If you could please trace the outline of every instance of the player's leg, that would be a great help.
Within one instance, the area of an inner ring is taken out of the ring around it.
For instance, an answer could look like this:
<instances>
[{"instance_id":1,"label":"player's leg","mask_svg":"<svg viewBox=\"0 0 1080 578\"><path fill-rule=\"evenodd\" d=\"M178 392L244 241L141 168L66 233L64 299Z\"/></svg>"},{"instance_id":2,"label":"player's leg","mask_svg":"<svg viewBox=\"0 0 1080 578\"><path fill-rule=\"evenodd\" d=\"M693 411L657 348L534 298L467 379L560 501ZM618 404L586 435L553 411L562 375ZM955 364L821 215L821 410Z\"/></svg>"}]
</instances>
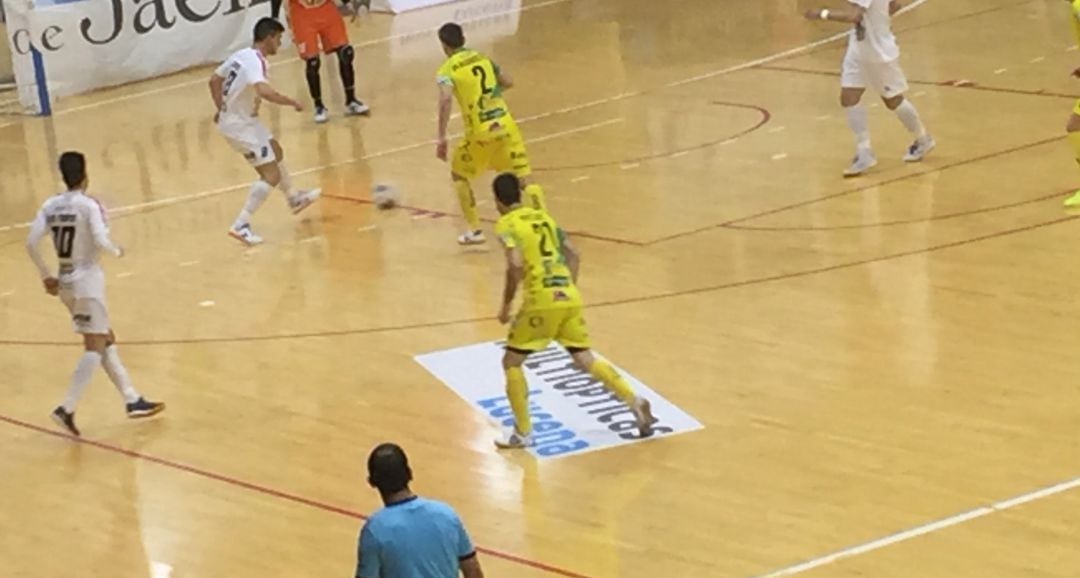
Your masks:
<instances>
[{"instance_id":1,"label":"player's leg","mask_svg":"<svg viewBox=\"0 0 1080 578\"><path fill-rule=\"evenodd\" d=\"M1070 116L1066 126L1067 135L1068 141L1074 153L1074 158L1079 166L1080 164L1080 100L1078 100L1074 106L1073 112ZM1065 206L1070 207L1080 206L1080 189L1064 201Z\"/></svg>"},{"instance_id":2,"label":"player's leg","mask_svg":"<svg viewBox=\"0 0 1080 578\"><path fill-rule=\"evenodd\" d=\"M313 204L321 195L321 189L317 188L294 191L290 172L284 163L285 154L280 144L276 139L270 138L270 143L277 159L278 188L284 195L293 214L297 214Z\"/></svg>"},{"instance_id":3,"label":"player's leg","mask_svg":"<svg viewBox=\"0 0 1080 578\"><path fill-rule=\"evenodd\" d=\"M528 388L522 365L530 353L545 349L555 334L563 312L556 310L542 310L528 311L522 310L511 323L506 343L503 364L507 397L514 416L514 428L495 441L496 446L503 449L523 448L533 444L532 436L531 418L528 406Z\"/></svg>"},{"instance_id":4,"label":"player's leg","mask_svg":"<svg viewBox=\"0 0 1080 578\"><path fill-rule=\"evenodd\" d=\"M525 198L532 207L543 211L547 210L544 190L532 177L532 172L527 150L520 132L516 126L511 126L506 128L507 134L499 143L498 149L492 153L491 166L496 172L513 172L519 179L522 185Z\"/></svg>"},{"instance_id":5,"label":"player's leg","mask_svg":"<svg viewBox=\"0 0 1080 578\"><path fill-rule=\"evenodd\" d=\"M324 6L319 8L321 21L320 38L324 51L328 54L332 52L336 54L338 62L340 75L344 90L347 115L361 115L369 112L368 107L356 97L355 90L356 75L354 62L355 58L355 50L350 44L344 18L332 2L328 2Z\"/></svg>"},{"instance_id":6,"label":"player's leg","mask_svg":"<svg viewBox=\"0 0 1080 578\"><path fill-rule=\"evenodd\" d=\"M840 103L845 112L847 123L854 136L856 151L851 165L844 172L844 176L857 176L876 165L877 161L872 151L867 112L861 102L866 86L863 66L849 51L845 56L842 67Z\"/></svg>"},{"instance_id":7,"label":"player's leg","mask_svg":"<svg viewBox=\"0 0 1080 578\"><path fill-rule=\"evenodd\" d=\"M74 288L70 286L61 286L60 299L68 309L72 319L74 331L83 335L84 350L78 361L70 379L67 391L61 405L55 408L51 416L55 422L75 436L79 437L80 433L74 422L74 413L78 402L92 378L94 370L101 363L107 339L107 333L95 332L96 321L87 299L78 299L74 297Z\"/></svg>"},{"instance_id":8,"label":"player's leg","mask_svg":"<svg viewBox=\"0 0 1080 578\"><path fill-rule=\"evenodd\" d=\"M356 97L355 90L355 68L354 64L355 54L354 48L347 44L340 47L335 51L337 55L346 101L346 114L351 116L368 114L370 110L368 106Z\"/></svg>"},{"instance_id":9,"label":"player's leg","mask_svg":"<svg viewBox=\"0 0 1080 578\"><path fill-rule=\"evenodd\" d=\"M908 83L898 61L894 60L890 62L878 63L873 66L874 70L870 74L870 80L881 97L887 108L895 113L901 122L914 137L914 141L906 150L902 160L906 162L919 162L936 146L934 139L928 134L916 108L904 95L908 89Z\"/></svg>"},{"instance_id":10,"label":"player's leg","mask_svg":"<svg viewBox=\"0 0 1080 578\"><path fill-rule=\"evenodd\" d=\"M635 416L641 437L647 437L652 434L652 426L655 420L652 414L649 401L636 395L632 387L612 365L605 360L596 357L592 352L586 324L580 307L565 310L566 314L560 325L555 339L569 351L576 364L600 382L622 401L628 405Z\"/></svg>"},{"instance_id":11,"label":"player's leg","mask_svg":"<svg viewBox=\"0 0 1080 578\"><path fill-rule=\"evenodd\" d=\"M325 123L328 119L328 114L325 106L322 100L320 70L321 66L321 58L317 53L313 56L304 58L305 66L305 76L310 96L313 100L314 120L317 123Z\"/></svg>"},{"instance_id":12,"label":"player's leg","mask_svg":"<svg viewBox=\"0 0 1080 578\"><path fill-rule=\"evenodd\" d=\"M126 411L129 418L140 418L155 415L165 409L165 404L160 402L152 402L145 399L135 390L125 366L121 361L117 350L115 333L110 329L108 335L102 359L102 365L110 379L124 399Z\"/></svg>"},{"instance_id":13,"label":"player's leg","mask_svg":"<svg viewBox=\"0 0 1080 578\"><path fill-rule=\"evenodd\" d=\"M483 143L476 142L464 137L456 146L451 163L451 177L454 189L459 201L460 208L468 226L467 231L458 237L458 243L464 245L483 244L486 240L480 225L475 196L470 183L471 179L476 177L487 162L488 147Z\"/></svg>"}]
</instances>

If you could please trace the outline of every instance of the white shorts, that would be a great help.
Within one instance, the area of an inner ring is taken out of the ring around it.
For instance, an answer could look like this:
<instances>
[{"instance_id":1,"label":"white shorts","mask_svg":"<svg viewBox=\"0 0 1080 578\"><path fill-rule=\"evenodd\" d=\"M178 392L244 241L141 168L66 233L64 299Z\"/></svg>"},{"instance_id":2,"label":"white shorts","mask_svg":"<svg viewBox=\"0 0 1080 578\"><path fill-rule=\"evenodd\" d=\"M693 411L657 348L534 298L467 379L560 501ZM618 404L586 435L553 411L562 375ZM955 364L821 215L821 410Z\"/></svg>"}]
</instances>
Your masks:
<instances>
[{"instance_id":1,"label":"white shorts","mask_svg":"<svg viewBox=\"0 0 1080 578\"><path fill-rule=\"evenodd\" d=\"M84 334L108 334L110 330L110 325L104 300L94 298L76 298L73 291L62 288L60 292L60 298L71 314L75 333Z\"/></svg>"},{"instance_id":2,"label":"white shorts","mask_svg":"<svg viewBox=\"0 0 1080 578\"><path fill-rule=\"evenodd\" d=\"M889 99L905 93L908 89L908 83L899 63L899 59L884 62L860 61L848 50L842 65L841 84L842 88L850 88L871 89L884 98Z\"/></svg>"},{"instance_id":3,"label":"white shorts","mask_svg":"<svg viewBox=\"0 0 1080 578\"><path fill-rule=\"evenodd\" d=\"M227 118L222 118L218 126L219 130L233 148L242 154L252 166L256 167L277 161L271 141L273 137L269 130L254 118L246 121Z\"/></svg>"}]
</instances>

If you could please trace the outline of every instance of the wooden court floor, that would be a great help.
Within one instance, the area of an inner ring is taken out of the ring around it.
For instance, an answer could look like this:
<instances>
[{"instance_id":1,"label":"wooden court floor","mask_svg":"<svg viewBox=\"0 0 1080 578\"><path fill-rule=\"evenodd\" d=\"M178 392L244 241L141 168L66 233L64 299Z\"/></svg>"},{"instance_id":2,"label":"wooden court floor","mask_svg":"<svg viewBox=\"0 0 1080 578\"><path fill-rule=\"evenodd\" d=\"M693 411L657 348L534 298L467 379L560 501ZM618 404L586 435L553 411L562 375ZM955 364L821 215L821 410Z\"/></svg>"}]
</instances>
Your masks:
<instances>
[{"instance_id":1,"label":"wooden court floor","mask_svg":"<svg viewBox=\"0 0 1080 578\"><path fill-rule=\"evenodd\" d=\"M1080 185L1062 130L1080 87L1068 74L1078 65L1062 0L930 0L896 20L910 92L939 147L923 164L899 161L909 136L882 106L869 111L879 167L858 180L840 178L853 149L837 100L842 26L802 21L803 0L523 0L475 0L462 6L475 47L490 53L517 78L509 97L556 218L573 233L585 257L582 283L597 349L706 426L701 431L552 461L495 453L493 425L412 360L417 354L497 339L501 257L494 248L464 251L455 246L456 201L434 152L435 69L442 58L429 21L375 15L353 26L363 96L375 114L316 127L307 115L273 109L266 113L300 185L322 186L327 197L298 220L273 196L255 220L267 244L247 251L224 234L253 176L212 128L204 69L64 101L51 119L0 118L0 577L150 578L350 576L360 518L380 505L365 483L364 458L375 443L396 440L411 454L419 493L451 502L463 515L492 578L754 577L1076 577L1080 571L1080 306L1080 223L1060 208L1065 194ZM101 372L79 407L82 444L58 435L46 416L62 395L79 351L60 304L44 295L22 247L26 221L59 183L52 166L57 152L74 147L90 156L93 191L113 210L112 233L130 255L106 262L111 317L137 388L170 404L160 420L130 423ZM305 94L302 68L287 50L272 65L273 83L298 97ZM367 201L374 182L395 182L409 208L379 213ZM333 75L323 82L339 117L341 98Z\"/></svg>"}]
</instances>

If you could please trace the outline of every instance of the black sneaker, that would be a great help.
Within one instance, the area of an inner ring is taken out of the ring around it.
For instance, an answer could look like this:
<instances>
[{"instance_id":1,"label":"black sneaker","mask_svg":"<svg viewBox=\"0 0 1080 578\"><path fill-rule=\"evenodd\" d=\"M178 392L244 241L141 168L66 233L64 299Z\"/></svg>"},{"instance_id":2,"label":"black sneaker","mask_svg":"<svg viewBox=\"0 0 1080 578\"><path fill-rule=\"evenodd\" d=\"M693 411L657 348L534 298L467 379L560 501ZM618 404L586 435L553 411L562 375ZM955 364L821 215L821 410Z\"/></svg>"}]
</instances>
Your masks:
<instances>
[{"instance_id":1,"label":"black sneaker","mask_svg":"<svg viewBox=\"0 0 1080 578\"><path fill-rule=\"evenodd\" d=\"M61 405L52 412L51 417L56 423L64 428L73 435L77 437L81 435L74 421L74 414L67 412Z\"/></svg>"},{"instance_id":2,"label":"black sneaker","mask_svg":"<svg viewBox=\"0 0 1080 578\"><path fill-rule=\"evenodd\" d=\"M165 404L160 402L150 402L140 397L137 401L126 405L126 411L129 418L140 418L149 417L157 414L165 409Z\"/></svg>"}]
</instances>

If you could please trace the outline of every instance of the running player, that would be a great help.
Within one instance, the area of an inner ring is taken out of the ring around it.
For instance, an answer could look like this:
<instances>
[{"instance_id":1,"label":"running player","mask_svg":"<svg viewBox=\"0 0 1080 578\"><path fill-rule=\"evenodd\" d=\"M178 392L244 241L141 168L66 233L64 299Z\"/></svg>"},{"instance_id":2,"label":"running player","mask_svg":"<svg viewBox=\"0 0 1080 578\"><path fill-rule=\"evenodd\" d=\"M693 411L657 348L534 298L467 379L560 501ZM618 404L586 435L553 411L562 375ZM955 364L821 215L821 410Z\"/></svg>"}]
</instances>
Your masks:
<instances>
[{"instance_id":1,"label":"running player","mask_svg":"<svg viewBox=\"0 0 1080 578\"><path fill-rule=\"evenodd\" d=\"M1077 164L1080 165L1080 99L1075 104L1066 126L1068 140L1074 153ZM1080 45L1080 0L1067 0L1070 4L1070 19L1072 23L1072 27L1078 43ZM1080 206L1080 189L1064 201L1065 207L1075 207ZM1080 78L1080 68L1076 68L1072 73L1074 77Z\"/></svg>"},{"instance_id":2,"label":"running player","mask_svg":"<svg viewBox=\"0 0 1080 578\"><path fill-rule=\"evenodd\" d=\"M505 71L481 53L465 48L465 38L461 26L455 23L447 23L440 28L438 34L447 58L436 74L439 87L437 157L445 162L448 157L447 131L453 98L458 101L464 124L464 136L457 145L451 163L452 181L469 228L457 241L462 245L483 244L485 240L480 224L470 180L490 168L500 172L511 171L526 184L525 192L534 208L545 210L543 189L529 181L531 169L523 140L502 93L514 85Z\"/></svg>"},{"instance_id":3,"label":"running player","mask_svg":"<svg viewBox=\"0 0 1080 578\"><path fill-rule=\"evenodd\" d=\"M842 67L841 84L841 103L844 108L849 126L856 138L856 153L852 163L844 172L845 177L859 176L878 163L872 151L866 109L859 103L866 89L871 88L882 98L888 109L895 112L902 123L915 138L902 157L905 162L919 162L935 147L935 141L927 132L914 105L903 96L909 86L899 63L900 52L891 28L891 16L902 8L900 0L848 0L848 8L835 10L811 10L806 13L807 19L845 22L853 25Z\"/></svg>"},{"instance_id":4,"label":"running player","mask_svg":"<svg viewBox=\"0 0 1080 578\"><path fill-rule=\"evenodd\" d=\"M229 235L249 246L262 243L263 239L254 233L250 225L250 219L266 199L273 188L278 187L285 195L293 213L297 214L312 204L321 195L318 189L293 193L290 174L282 161L284 156L281 146L256 116L262 99L276 104L293 107L297 111L304 110L301 103L276 91L268 82L266 56L274 55L279 49L284 28L280 22L270 18L261 18L254 27L254 44L231 55L212 75L209 83L211 95L216 107L215 122L219 131L236 151L241 153L255 169L259 177L251 187L246 203L230 227Z\"/></svg>"},{"instance_id":5,"label":"running player","mask_svg":"<svg viewBox=\"0 0 1080 578\"><path fill-rule=\"evenodd\" d=\"M73 419L76 405L98 365L102 365L110 379L124 398L128 418L140 418L155 415L165 409L164 403L146 401L134 388L117 352L115 335L110 326L105 301L105 276L98 262L101 249L119 258L124 252L111 242L104 212L99 202L85 194L88 182L84 155L77 152L64 152L59 159L59 168L68 190L50 198L43 204L32 225L26 243L27 250L38 270L47 294L59 297L72 316L75 332L82 334L85 350L76 367L63 403L53 411L52 418L74 436L81 435ZM50 232L59 264L58 274L54 275L37 249L42 238Z\"/></svg>"},{"instance_id":6,"label":"running player","mask_svg":"<svg viewBox=\"0 0 1080 578\"><path fill-rule=\"evenodd\" d=\"M301 59L305 61L307 86L314 103L314 122L325 123L328 119L328 113L322 99L320 71L321 66L320 47L325 54L336 54L344 90L347 116L361 115L369 113L369 107L355 97L355 87L354 48L350 45L343 16L332 0L289 0L289 21ZM343 0L343 5L355 15L361 5L370 6L370 0ZM272 0L272 17L278 19L282 0Z\"/></svg>"},{"instance_id":7,"label":"running player","mask_svg":"<svg viewBox=\"0 0 1080 578\"><path fill-rule=\"evenodd\" d=\"M545 349L553 339L566 348L577 364L606 386L633 411L642 438L651 435L654 420L648 400L637 396L629 384L608 362L593 355L582 309L582 300L576 284L580 257L553 219L545 211L522 205L521 181L511 172L496 176L493 186L500 217L494 229L504 245L507 267L502 306L498 316L499 322L511 324L503 361L507 394L515 419L515 429L495 442L498 448L520 448L532 445L531 424L527 398L527 383L521 367L529 355ZM511 309L518 287L523 281L524 287L523 305L511 322Z\"/></svg>"}]
</instances>

